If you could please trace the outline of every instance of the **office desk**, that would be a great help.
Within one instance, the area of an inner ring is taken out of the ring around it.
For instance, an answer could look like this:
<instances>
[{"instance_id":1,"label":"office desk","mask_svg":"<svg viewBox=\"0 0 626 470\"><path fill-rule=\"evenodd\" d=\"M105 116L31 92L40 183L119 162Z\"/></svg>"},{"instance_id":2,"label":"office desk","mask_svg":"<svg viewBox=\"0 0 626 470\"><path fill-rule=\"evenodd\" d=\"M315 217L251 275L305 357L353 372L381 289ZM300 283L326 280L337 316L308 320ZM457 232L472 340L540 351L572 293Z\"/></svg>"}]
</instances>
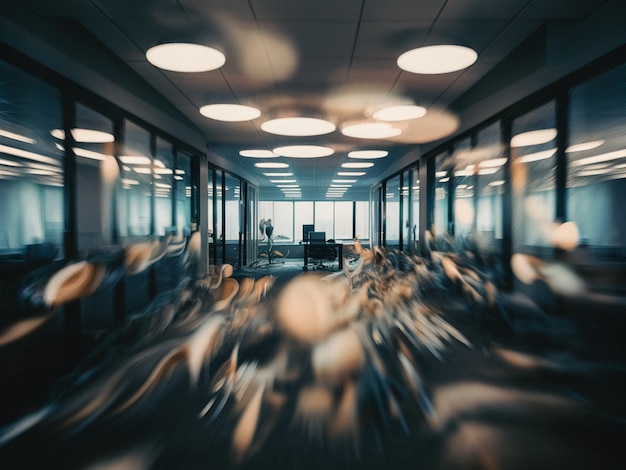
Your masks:
<instances>
[{"instance_id":1,"label":"office desk","mask_svg":"<svg viewBox=\"0 0 626 470\"><path fill-rule=\"evenodd\" d=\"M338 243L327 243L323 246L334 248L337 249L338 267L339 271L343 269L343 243ZM302 243L304 250L304 265L302 269L307 270L308 268L309 248L310 244L308 243Z\"/></svg>"}]
</instances>

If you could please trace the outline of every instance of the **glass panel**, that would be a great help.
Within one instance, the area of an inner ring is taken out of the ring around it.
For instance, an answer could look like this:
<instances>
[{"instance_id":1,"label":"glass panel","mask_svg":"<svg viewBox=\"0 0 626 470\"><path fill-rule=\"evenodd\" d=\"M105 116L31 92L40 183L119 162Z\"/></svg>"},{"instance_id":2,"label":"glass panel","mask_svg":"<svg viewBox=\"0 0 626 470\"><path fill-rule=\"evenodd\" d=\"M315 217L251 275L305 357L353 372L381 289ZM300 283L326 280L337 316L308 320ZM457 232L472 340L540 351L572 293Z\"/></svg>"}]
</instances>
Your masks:
<instances>
[{"instance_id":1,"label":"glass panel","mask_svg":"<svg viewBox=\"0 0 626 470\"><path fill-rule=\"evenodd\" d=\"M577 224L581 245L591 252L626 255L626 224L624 216L624 204L626 194L626 64L572 89L570 97L570 124L569 147L567 151L568 166L567 193L567 218Z\"/></svg>"},{"instance_id":2,"label":"glass panel","mask_svg":"<svg viewBox=\"0 0 626 470\"><path fill-rule=\"evenodd\" d=\"M443 153L436 156L435 163L435 194L433 236L437 237L448 233L449 213L449 203L448 199L450 175L452 168L452 162L447 153Z\"/></svg>"},{"instance_id":3,"label":"glass panel","mask_svg":"<svg viewBox=\"0 0 626 470\"><path fill-rule=\"evenodd\" d=\"M156 142L156 155L153 168L155 204L155 234L161 236L170 233L175 233L176 229L174 226L173 215L173 198L174 176L174 160L172 144L164 139L157 137Z\"/></svg>"},{"instance_id":4,"label":"glass panel","mask_svg":"<svg viewBox=\"0 0 626 470\"><path fill-rule=\"evenodd\" d=\"M511 146L512 164L512 184L514 211L513 224L513 241L519 250L520 245L531 246L550 246L550 231L555 218L555 190L556 138L554 102L550 102L513 121Z\"/></svg>"},{"instance_id":5,"label":"glass panel","mask_svg":"<svg viewBox=\"0 0 626 470\"><path fill-rule=\"evenodd\" d=\"M314 223L316 231L321 231L326 232L326 239L330 239L334 237L333 222L334 224L333 203L332 201L315 201L315 218Z\"/></svg>"},{"instance_id":6,"label":"glass panel","mask_svg":"<svg viewBox=\"0 0 626 470\"><path fill-rule=\"evenodd\" d=\"M63 142L53 137L50 131L61 128L62 118L59 96L57 90L6 63L0 61L0 101L2 108L0 115L0 259L10 258L13 263L8 276L15 276L22 262L39 262L63 257L64 207L64 174L63 169L64 157Z\"/></svg>"},{"instance_id":7,"label":"glass panel","mask_svg":"<svg viewBox=\"0 0 626 470\"><path fill-rule=\"evenodd\" d=\"M215 170L215 181L216 181L214 194L215 200L215 210L216 214L215 223L215 230L216 238L215 240L216 256L215 260L217 265L223 264L224 260L223 244L224 240L223 215L223 192L224 188L222 171Z\"/></svg>"},{"instance_id":8,"label":"glass panel","mask_svg":"<svg viewBox=\"0 0 626 470\"><path fill-rule=\"evenodd\" d=\"M476 230L483 240L488 242L502 239L502 199L505 180L504 167L506 160L503 156L504 148L501 143L500 128L500 123L498 122L482 130L477 133L477 144L474 150L477 156L478 165L474 174L474 179L476 183L477 205Z\"/></svg>"},{"instance_id":9,"label":"glass panel","mask_svg":"<svg viewBox=\"0 0 626 470\"><path fill-rule=\"evenodd\" d=\"M452 184L454 195L454 235L457 237L466 237L473 231L475 218L474 201L474 169L478 162L476 162L476 154L471 148L471 143L470 139L465 139L455 144L452 159L454 160L455 170L448 185ZM450 176L448 176L438 179L442 180Z\"/></svg>"},{"instance_id":10,"label":"glass panel","mask_svg":"<svg viewBox=\"0 0 626 470\"><path fill-rule=\"evenodd\" d=\"M75 150L77 166L77 194L86 196L77 198L78 244L79 251L110 244L112 240L112 222L113 190L119 179L119 167L114 155L114 147L113 124L110 119L83 105L78 104L76 110ZM81 133L87 131L93 131L102 132L101 136L91 139L81 138Z\"/></svg>"},{"instance_id":11,"label":"glass panel","mask_svg":"<svg viewBox=\"0 0 626 470\"><path fill-rule=\"evenodd\" d=\"M273 236L274 243L287 242L293 242L293 231L294 227L293 222L293 201L274 201L274 216L272 219L272 223L274 227Z\"/></svg>"},{"instance_id":12,"label":"glass panel","mask_svg":"<svg viewBox=\"0 0 626 470\"><path fill-rule=\"evenodd\" d=\"M356 201L355 208L355 236L360 240L369 240L370 238L369 232L370 224L370 205L368 201Z\"/></svg>"},{"instance_id":13,"label":"glass panel","mask_svg":"<svg viewBox=\"0 0 626 470\"><path fill-rule=\"evenodd\" d=\"M334 201L335 208L334 227L335 225L334 237L328 237L337 240L351 240L353 229L352 223L353 219L353 203L350 201Z\"/></svg>"},{"instance_id":14,"label":"glass panel","mask_svg":"<svg viewBox=\"0 0 626 470\"><path fill-rule=\"evenodd\" d=\"M246 264L250 264L256 259L258 251L257 252L258 242L258 225L259 221L257 204L258 206L258 190L254 187L247 184L247 195L248 199L247 204L248 211L247 212L248 219L247 232L247 246L246 251L247 255Z\"/></svg>"},{"instance_id":15,"label":"glass panel","mask_svg":"<svg viewBox=\"0 0 626 470\"><path fill-rule=\"evenodd\" d=\"M409 172L408 170L403 173L403 178L402 187L400 191L400 195L402 202L402 219L401 223L404 228L402 249L408 251L411 244L411 222L409 218L410 210L410 204L409 200L410 192L410 181Z\"/></svg>"},{"instance_id":16,"label":"glass panel","mask_svg":"<svg viewBox=\"0 0 626 470\"><path fill-rule=\"evenodd\" d=\"M420 197L420 183L419 168L415 168L410 171L409 181L411 198L411 227L409 251L413 253L418 253L419 249L418 245L420 225L419 226L420 214L420 209L419 205Z\"/></svg>"},{"instance_id":17,"label":"glass panel","mask_svg":"<svg viewBox=\"0 0 626 470\"><path fill-rule=\"evenodd\" d=\"M239 241L241 229L240 225L241 209L241 184L240 180L227 174L225 177L224 196L225 200L225 245L225 262L236 268L240 266L239 254L240 250Z\"/></svg>"},{"instance_id":18,"label":"glass panel","mask_svg":"<svg viewBox=\"0 0 626 470\"><path fill-rule=\"evenodd\" d=\"M173 178L174 178L176 211L176 228L178 237L191 235L191 200L192 194L191 171L191 156L179 151L176 158L177 163Z\"/></svg>"},{"instance_id":19,"label":"glass panel","mask_svg":"<svg viewBox=\"0 0 626 470\"><path fill-rule=\"evenodd\" d=\"M150 132L130 121L126 121L124 149L119 157L122 166L121 175L121 184L122 188L119 192L118 203L118 225L121 237L137 237L150 235L152 231L152 159L150 145Z\"/></svg>"},{"instance_id":20,"label":"glass panel","mask_svg":"<svg viewBox=\"0 0 626 470\"><path fill-rule=\"evenodd\" d=\"M314 218L313 214L313 210L314 206L312 201L296 201L294 208L294 223L295 239L301 240L303 236L302 226L306 224L313 224Z\"/></svg>"},{"instance_id":21,"label":"glass panel","mask_svg":"<svg viewBox=\"0 0 626 470\"><path fill-rule=\"evenodd\" d=\"M208 194L208 213L207 217L208 223L208 240L209 246L208 250L209 256L209 266L215 266L216 262L215 223L215 189L213 179L214 181L215 171L209 167L208 172L208 184L207 188Z\"/></svg>"},{"instance_id":22,"label":"glass panel","mask_svg":"<svg viewBox=\"0 0 626 470\"><path fill-rule=\"evenodd\" d=\"M385 199L385 226L386 232L385 243L387 248L391 249L395 249L399 248L400 222L400 175L387 180Z\"/></svg>"}]
</instances>

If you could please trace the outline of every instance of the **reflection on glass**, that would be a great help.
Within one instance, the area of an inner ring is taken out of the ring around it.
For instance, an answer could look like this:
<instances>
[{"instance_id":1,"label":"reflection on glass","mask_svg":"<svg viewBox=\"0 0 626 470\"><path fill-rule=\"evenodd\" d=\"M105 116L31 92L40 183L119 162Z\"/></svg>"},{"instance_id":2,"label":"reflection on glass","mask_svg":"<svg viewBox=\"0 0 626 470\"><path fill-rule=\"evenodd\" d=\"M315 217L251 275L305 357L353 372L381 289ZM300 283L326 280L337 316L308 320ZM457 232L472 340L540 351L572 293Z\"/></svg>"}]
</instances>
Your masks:
<instances>
[{"instance_id":1,"label":"reflection on glass","mask_svg":"<svg viewBox=\"0 0 626 470\"><path fill-rule=\"evenodd\" d=\"M153 163L155 218L155 234L162 236L176 231L173 222L173 204L172 199L174 188L174 158L172 144L164 139L157 137L156 142L156 154Z\"/></svg>"},{"instance_id":2,"label":"reflection on glass","mask_svg":"<svg viewBox=\"0 0 626 470\"><path fill-rule=\"evenodd\" d=\"M410 200L409 171L408 170L402 173L402 186L400 189L400 196L402 203L402 223L404 228L402 249L408 251L410 250L412 244L411 241L411 223L409 215L410 213L410 207L409 200Z\"/></svg>"},{"instance_id":3,"label":"reflection on glass","mask_svg":"<svg viewBox=\"0 0 626 470\"><path fill-rule=\"evenodd\" d=\"M512 141L517 145L511 147L512 164L511 171L514 210L513 225L513 241L516 246L551 246L550 233L555 217L555 173L556 159L555 155L556 135L552 131L555 127L555 105L552 101L514 120L512 130L513 134ZM552 139L543 138L539 140L519 142L519 136L546 135ZM551 131L539 134L535 131Z\"/></svg>"},{"instance_id":4,"label":"reflection on glass","mask_svg":"<svg viewBox=\"0 0 626 470\"><path fill-rule=\"evenodd\" d=\"M454 234L458 237L466 237L473 231L475 218L474 201L475 190L474 179L474 171L478 163L474 149L471 149L471 143L469 138L461 141L455 144L452 158L454 162L455 170L442 178L438 178L438 182L449 178L448 187L453 181L454 201Z\"/></svg>"},{"instance_id":5,"label":"reflection on glass","mask_svg":"<svg viewBox=\"0 0 626 470\"><path fill-rule=\"evenodd\" d=\"M123 149L119 158L121 166L121 188L119 192L117 208L119 233L121 237L140 237L150 235L152 231L152 194L153 170L156 166L153 162L150 141L150 133L145 129L128 120L125 123L125 139Z\"/></svg>"},{"instance_id":6,"label":"reflection on glass","mask_svg":"<svg viewBox=\"0 0 626 470\"><path fill-rule=\"evenodd\" d=\"M189 235L191 230L191 199L192 195L191 170L191 157L184 152L178 152L176 159L176 166L173 177L175 186L176 222L177 237Z\"/></svg>"},{"instance_id":7,"label":"reflection on glass","mask_svg":"<svg viewBox=\"0 0 626 470\"><path fill-rule=\"evenodd\" d=\"M389 249L399 248L400 232L400 193L402 189L400 183L400 175L393 177L387 181L385 199L384 198L385 210L386 244Z\"/></svg>"},{"instance_id":8,"label":"reflection on glass","mask_svg":"<svg viewBox=\"0 0 626 470\"><path fill-rule=\"evenodd\" d=\"M64 201L63 142L53 137L50 131L61 126L61 112L57 90L6 63L0 61L0 100L3 112L0 116L0 256L33 261L63 257Z\"/></svg>"},{"instance_id":9,"label":"reflection on glass","mask_svg":"<svg viewBox=\"0 0 626 470\"><path fill-rule=\"evenodd\" d=\"M225 179L224 197L225 201L225 215L226 219L225 232L225 262L230 264L234 267L240 266L239 259L239 237L241 230L240 226L241 194L241 181L237 178L235 178L230 175L226 174Z\"/></svg>"},{"instance_id":10,"label":"reflection on glass","mask_svg":"<svg viewBox=\"0 0 626 470\"><path fill-rule=\"evenodd\" d=\"M412 253L419 253L418 246L420 226L420 211L419 207L420 199L420 183L419 166L410 171L410 183L411 205L412 205L411 212L411 242L409 248Z\"/></svg>"},{"instance_id":11,"label":"reflection on glass","mask_svg":"<svg viewBox=\"0 0 626 470\"><path fill-rule=\"evenodd\" d=\"M448 200L450 176L453 168L452 160L447 153L443 153L436 156L435 161L435 191L434 214L434 236L438 237L448 233L449 215L449 204Z\"/></svg>"},{"instance_id":12,"label":"reflection on glass","mask_svg":"<svg viewBox=\"0 0 626 470\"><path fill-rule=\"evenodd\" d=\"M570 95L569 138L569 146L566 152L568 164L567 193L567 212L569 220L575 222L578 227L581 245L591 247L597 247L612 253L620 253L626 245L626 227L623 222L624 204L626 197L626 122L624 117L626 108L626 64L573 88Z\"/></svg>"}]
</instances>

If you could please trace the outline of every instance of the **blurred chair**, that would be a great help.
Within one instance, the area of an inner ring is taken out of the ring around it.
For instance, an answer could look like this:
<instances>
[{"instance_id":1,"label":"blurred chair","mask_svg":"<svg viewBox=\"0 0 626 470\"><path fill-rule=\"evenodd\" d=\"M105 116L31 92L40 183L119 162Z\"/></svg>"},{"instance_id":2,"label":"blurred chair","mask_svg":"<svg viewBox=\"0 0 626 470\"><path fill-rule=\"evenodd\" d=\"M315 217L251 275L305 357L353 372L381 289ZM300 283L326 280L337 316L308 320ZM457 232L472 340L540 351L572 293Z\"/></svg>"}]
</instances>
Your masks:
<instances>
[{"instance_id":1,"label":"blurred chair","mask_svg":"<svg viewBox=\"0 0 626 470\"><path fill-rule=\"evenodd\" d=\"M335 243L334 240L325 241L325 232L309 232L309 239L308 256L313 262L314 269L328 269L328 266L324 264L324 261L334 261L336 257Z\"/></svg>"}]
</instances>

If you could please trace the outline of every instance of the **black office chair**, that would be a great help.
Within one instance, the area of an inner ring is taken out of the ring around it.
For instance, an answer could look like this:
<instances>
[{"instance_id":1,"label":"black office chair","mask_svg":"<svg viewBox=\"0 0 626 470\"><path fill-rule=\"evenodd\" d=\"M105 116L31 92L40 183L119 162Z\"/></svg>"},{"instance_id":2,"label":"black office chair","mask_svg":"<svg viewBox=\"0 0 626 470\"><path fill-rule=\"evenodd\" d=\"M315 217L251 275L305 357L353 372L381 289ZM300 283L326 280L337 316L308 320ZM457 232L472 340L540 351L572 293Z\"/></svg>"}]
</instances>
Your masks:
<instances>
[{"instance_id":1,"label":"black office chair","mask_svg":"<svg viewBox=\"0 0 626 470\"><path fill-rule=\"evenodd\" d=\"M324 239L318 240L311 238L310 240L309 253L309 257L313 262L314 269L328 269L328 266L323 263L326 261L334 261L336 258L336 251L334 245L335 241L331 240L325 241Z\"/></svg>"}]
</instances>

